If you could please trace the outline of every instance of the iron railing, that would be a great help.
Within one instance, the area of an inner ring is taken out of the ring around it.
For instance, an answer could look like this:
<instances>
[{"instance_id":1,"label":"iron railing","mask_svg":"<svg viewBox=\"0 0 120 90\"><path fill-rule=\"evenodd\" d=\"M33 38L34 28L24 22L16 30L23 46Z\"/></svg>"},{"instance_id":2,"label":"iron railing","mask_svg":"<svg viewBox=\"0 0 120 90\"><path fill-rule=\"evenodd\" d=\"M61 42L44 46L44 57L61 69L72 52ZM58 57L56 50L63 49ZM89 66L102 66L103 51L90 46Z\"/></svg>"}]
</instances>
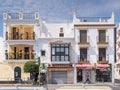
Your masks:
<instances>
[{"instance_id":1,"label":"iron railing","mask_svg":"<svg viewBox=\"0 0 120 90\"><path fill-rule=\"evenodd\" d=\"M96 38L97 42L102 43L110 42L109 41L109 36L101 37L97 36Z\"/></svg>"},{"instance_id":2,"label":"iron railing","mask_svg":"<svg viewBox=\"0 0 120 90\"><path fill-rule=\"evenodd\" d=\"M18 52L14 53L13 51L13 53L11 52L9 53L5 53L7 61L9 59L25 59L29 60L30 59L34 59L34 57L35 53L28 53L30 52L26 53Z\"/></svg>"},{"instance_id":3,"label":"iron railing","mask_svg":"<svg viewBox=\"0 0 120 90\"><path fill-rule=\"evenodd\" d=\"M18 33L16 32L15 34L11 33L7 33L6 31L6 40L35 40L35 32L31 33L25 32L27 33Z\"/></svg>"}]
</instances>

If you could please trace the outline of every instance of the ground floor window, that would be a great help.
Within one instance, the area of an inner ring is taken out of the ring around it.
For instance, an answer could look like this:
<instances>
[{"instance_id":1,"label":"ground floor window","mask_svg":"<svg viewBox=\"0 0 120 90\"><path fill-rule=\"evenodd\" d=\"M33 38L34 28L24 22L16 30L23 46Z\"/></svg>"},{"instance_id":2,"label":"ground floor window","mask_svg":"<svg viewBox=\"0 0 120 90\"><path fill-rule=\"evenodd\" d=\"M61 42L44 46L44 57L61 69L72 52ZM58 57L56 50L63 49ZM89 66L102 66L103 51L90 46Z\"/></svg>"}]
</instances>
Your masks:
<instances>
[{"instance_id":1,"label":"ground floor window","mask_svg":"<svg viewBox=\"0 0 120 90\"><path fill-rule=\"evenodd\" d=\"M96 81L99 82L111 82L111 72L110 68L105 68L107 69L96 69Z\"/></svg>"},{"instance_id":2,"label":"ground floor window","mask_svg":"<svg viewBox=\"0 0 120 90\"><path fill-rule=\"evenodd\" d=\"M82 69L77 69L77 82L82 82Z\"/></svg>"}]
</instances>

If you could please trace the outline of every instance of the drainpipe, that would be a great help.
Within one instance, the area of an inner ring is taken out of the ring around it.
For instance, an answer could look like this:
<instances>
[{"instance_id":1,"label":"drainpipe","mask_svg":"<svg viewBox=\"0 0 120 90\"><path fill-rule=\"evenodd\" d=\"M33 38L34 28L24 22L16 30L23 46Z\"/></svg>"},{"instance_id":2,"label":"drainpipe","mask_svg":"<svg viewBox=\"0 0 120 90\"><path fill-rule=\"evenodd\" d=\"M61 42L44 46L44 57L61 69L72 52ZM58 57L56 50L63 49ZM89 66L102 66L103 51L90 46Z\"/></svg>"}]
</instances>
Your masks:
<instances>
[{"instance_id":1,"label":"drainpipe","mask_svg":"<svg viewBox=\"0 0 120 90\"><path fill-rule=\"evenodd\" d=\"M116 39L117 35L116 36L117 32L117 26L118 28L117 24L114 29L114 69L113 82L114 86L115 84L115 69L116 57L116 45L117 37Z\"/></svg>"}]
</instances>

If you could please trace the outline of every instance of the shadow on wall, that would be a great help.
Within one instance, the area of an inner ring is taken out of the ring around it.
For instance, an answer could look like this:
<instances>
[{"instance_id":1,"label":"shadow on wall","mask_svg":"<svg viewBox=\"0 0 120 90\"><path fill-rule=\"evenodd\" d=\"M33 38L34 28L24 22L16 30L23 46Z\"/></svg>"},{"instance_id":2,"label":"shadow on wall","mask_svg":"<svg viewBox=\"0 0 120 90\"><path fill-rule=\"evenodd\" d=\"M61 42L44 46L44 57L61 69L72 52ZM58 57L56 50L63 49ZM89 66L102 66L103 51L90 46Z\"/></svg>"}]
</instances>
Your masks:
<instances>
[{"instance_id":1,"label":"shadow on wall","mask_svg":"<svg viewBox=\"0 0 120 90\"><path fill-rule=\"evenodd\" d=\"M46 24L42 23L42 28L41 33L44 33L45 35L45 37L51 36L50 32L48 32L48 30L45 25Z\"/></svg>"}]
</instances>

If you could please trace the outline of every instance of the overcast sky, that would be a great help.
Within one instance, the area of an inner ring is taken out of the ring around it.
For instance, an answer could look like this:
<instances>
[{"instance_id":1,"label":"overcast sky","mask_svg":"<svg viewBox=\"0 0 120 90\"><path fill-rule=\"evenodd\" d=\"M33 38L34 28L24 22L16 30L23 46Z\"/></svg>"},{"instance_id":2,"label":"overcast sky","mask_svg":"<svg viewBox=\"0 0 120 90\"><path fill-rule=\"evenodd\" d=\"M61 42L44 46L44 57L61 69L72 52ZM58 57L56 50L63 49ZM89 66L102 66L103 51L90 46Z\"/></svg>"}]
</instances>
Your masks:
<instances>
[{"instance_id":1,"label":"overcast sky","mask_svg":"<svg viewBox=\"0 0 120 90\"><path fill-rule=\"evenodd\" d=\"M0 36L2 36L2 30L3 32L2 25L2 15L3 11L12 12L17 12L21 11L26 12L32 12L39 11L40 15L41 18L46 21L53 22L67 22L71 20L72 18L72 11L75 11L78 17L93 17L95 16L108 17L106 16L110 17L113 10L115 14L115 20L117 23L119 19L120 22L120 0L0 0L0 32Z\"/></svg>"}]
</instances>

